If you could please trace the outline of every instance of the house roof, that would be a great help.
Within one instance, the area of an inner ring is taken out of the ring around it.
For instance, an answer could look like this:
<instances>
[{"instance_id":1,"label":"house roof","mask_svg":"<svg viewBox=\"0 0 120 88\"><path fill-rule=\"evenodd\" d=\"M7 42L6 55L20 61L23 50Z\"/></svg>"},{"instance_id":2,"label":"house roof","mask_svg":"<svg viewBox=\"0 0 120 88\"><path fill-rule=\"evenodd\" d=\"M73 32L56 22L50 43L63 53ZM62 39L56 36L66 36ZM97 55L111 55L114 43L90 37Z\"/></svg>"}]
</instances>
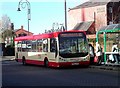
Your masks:
<instances>
[{"instance_id":1,"label":"house roof","mask_svg":"<svg viewBox=\"0 0 120 88\"><path fill-rule=\"evenodd\" d=\"M94 0L90 0L86 2L75 7L69 9L72 10L82 8L86 8L91 7L104 5L108 4L110 2L119 2L120 0L104 0L100 1Z\"/></svg>"},{"instance_id":2,"label":"house roof","mask_svg":"<svg viewBox=\"0 0 120 88\"><path fill-rule=\"evenodd\" d=\"M14 32L16 32L20 30L22 30L26 32L27 32L29 31L22 29L15 29ZM35 34L31 32L30 32L29 33Z\"/></svg>"},{"instance_id":3,"label":"house roof","mask_svg":"<svg viewBox=\"0 0 120 88\"><path fill-rule=\"evenodd\" d=\"M23 28L23 27L22 25L20 29L15 29L14 31L15 33L21 30L23 30L25 32L29 32L27 31ZM28 33L35 34L31 32L30 32Z\"/></svg>"},{"instance_id":4,"label":"house roof","mask_svg":"<svg viewBox=\"0 0 120 88\"><path fill-rule=\"evenodd\" d=\"M16 32L21 29L15 29L14 32Z\"/></svg>"},{"instance_id":5,"label":"house roof","mask_svg":"<svg viewBox=\"0 0 120 88\"><path fill-rule=\"evenodd\" d=\"M87 31L93 23L95 21L89 21L85 22L77 23L73 29L74 30L82 30Z\"/></svg>"}]
</instances>

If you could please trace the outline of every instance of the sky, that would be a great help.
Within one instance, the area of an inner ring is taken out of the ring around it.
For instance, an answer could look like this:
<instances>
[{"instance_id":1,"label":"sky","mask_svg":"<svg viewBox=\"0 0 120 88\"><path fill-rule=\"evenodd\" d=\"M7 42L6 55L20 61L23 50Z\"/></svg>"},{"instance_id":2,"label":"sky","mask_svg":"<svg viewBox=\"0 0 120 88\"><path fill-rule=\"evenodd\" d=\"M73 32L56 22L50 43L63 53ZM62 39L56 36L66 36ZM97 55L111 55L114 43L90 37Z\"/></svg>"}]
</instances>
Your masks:
<instances>
[{"instance_id":1,"label":"sky","mask_svg":"<svg viewBox=\"0 0 120 88\"><path fill-rule=\"evenodd\" d=\"M52 29L53 22L54 23L64 24L65 15L64 8L64 0L28 0L30 2L31 10L31 20L29 22L29 31L35 34L43 33L46 31L44 30L48 30ZM26 4L20 5L23 7L20 7L21 11L17 11L18 7L18 4L20 0L0 0L0 9L1 7L0 13L0 17L1 19L2 15L6 15L11 19L11 23L14 23L14 29L18 29L22 27L20 26L24 26L24 29L27 30L28 28L28 24L27 11L28 13L27 9L28 9ZM66 0L67 6L67 12L69 7L70 8L71 8L81 4L84 2L89 1L87 0ZM26 0L22 0L22 2L25 2Z\"/></svg>"}]
</instances>

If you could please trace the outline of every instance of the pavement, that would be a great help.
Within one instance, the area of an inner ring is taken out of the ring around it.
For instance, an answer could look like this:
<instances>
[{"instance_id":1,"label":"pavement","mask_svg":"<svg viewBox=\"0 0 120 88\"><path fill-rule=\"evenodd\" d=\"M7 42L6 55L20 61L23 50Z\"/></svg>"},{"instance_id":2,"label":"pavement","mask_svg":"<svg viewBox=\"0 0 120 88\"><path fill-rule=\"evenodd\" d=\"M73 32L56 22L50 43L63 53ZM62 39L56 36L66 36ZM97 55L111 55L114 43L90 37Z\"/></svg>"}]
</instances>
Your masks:
<instances>
[{"instance_id":1,"label":"pavement","mask_svg":"<svg viewBox=\"0 0 120 88\"><path fill-rule=\"evenodd\" d=\"M103 64L98 66L96 65L90 65L89 68L94 69L98 69L109 70L120 71L120 64ZM4 57L0 57L0 61L10 61L15 60L15 56L2 56Z\"/></svg>"},{"instance_id":2,"label":"pavement","mask_svg":"<svg viewBox=\"0 0 120 88\"><path fill-rule=\"evenodd\" d=\"M94 69L98 69L109 70L120 71L120 65L110 65L104 64L106 65L98 65L100 66L90 65L89 67Z\"/></svg>"},{"instance_id":3,"label":"pavement","mask_svg":"<svg viewBox=\"0 0 120 88\"><path fill-rule=\"evenodd\" d=\"M0 56L0 61L5 61L14 60L15 58L15 56Z\"/></svg>"}]
</instances>

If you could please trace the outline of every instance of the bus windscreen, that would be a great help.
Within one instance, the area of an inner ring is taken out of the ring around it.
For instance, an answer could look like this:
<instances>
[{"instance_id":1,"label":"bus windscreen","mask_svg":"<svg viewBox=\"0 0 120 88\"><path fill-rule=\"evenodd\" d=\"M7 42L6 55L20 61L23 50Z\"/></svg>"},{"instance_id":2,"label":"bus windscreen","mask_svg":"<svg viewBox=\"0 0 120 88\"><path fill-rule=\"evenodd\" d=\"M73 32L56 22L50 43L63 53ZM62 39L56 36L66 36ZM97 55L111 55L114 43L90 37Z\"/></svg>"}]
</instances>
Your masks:
<instances>
[{"instance_id":1,"label":"bus windscreen","mask_svg":"<svg viewBox=\"0 0 120 88\"><path fill-rule=\"evenodd\" d=\"M63 58L67 57L71 58L70 57L72 58L73 57L80 57L88 55L88 45L86 37L84 33L82 32L78 33L80 32L76 33L63 33L59 34L59 52L60 56L65 57Z\"/></svg>"}]
</instances>

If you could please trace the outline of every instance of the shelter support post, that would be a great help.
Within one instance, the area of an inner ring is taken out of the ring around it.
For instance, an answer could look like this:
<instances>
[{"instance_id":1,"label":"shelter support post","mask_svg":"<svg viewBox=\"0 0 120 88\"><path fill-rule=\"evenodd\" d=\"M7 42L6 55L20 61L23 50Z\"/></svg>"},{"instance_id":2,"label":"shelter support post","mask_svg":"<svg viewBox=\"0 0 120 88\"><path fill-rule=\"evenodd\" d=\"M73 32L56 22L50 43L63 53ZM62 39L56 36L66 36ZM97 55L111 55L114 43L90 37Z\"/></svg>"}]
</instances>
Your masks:
<instances>
[{"instance_id":1,"label":"shelter support post","mask_svg":"<svg viewBox=\"0 0 120 88\"><path fill-rule=\"evenodd\" d=\"M106 49L106 32L104 32L104 63L106 63L106 53L105 55Z\"/></svg>"},{"instance_id":2,"label":"shelter support post","mask_svg":"<svg viewBox=\"0 0 120 88\"><path fill-rule=\"evenodd\" d=\"M96 42L98 42L98 36L99 38L98 34L99 34L97 31L96 36Z\"/></svg>"}]
</instances>

